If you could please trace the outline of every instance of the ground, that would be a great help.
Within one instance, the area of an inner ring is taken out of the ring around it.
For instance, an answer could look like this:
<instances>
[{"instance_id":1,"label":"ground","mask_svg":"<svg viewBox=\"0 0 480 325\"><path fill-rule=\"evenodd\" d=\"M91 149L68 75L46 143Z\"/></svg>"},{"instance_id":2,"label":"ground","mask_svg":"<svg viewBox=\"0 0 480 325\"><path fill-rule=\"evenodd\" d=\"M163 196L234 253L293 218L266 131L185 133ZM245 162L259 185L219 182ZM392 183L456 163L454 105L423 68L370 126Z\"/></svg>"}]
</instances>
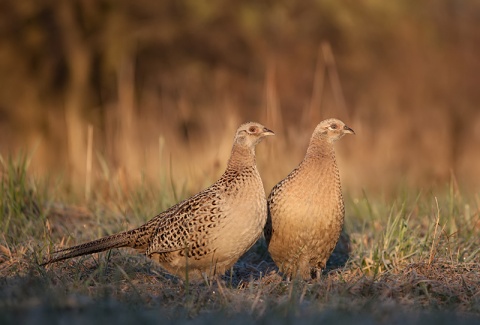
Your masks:
<instances>
[{"instance_id":1,"label":"ground","mask_svg":"<svg viewBox=\"0 0 480 325\"><path fill-rule=\"evenodd\" d=\"M197 283L187 283L167 274L155 263L131 250L119 249L64 261L44 267L37 265L51 249L64 247L137 226L175 202L178 198L164 194L157 188L146 185L139 190L115 195L101 195L89 201L65 199L46 187L44 191L19 168L2 173L0 259L0 324L98 323L140 323L209 324L214 322L278 324L331 322L349 324L409 323L418 324L428 321L440 324L477 324L480 320L480 224L478 196L462 193L455 185L446 185L444 189L430 192L402 189L388 196L369 197L366 193L357 198L346 196L347 209L345 231L328 269L320 278L307 282L282 278L269 256L263 238L241 258L230 272L221 278ZM182 193L179 197L185 197L192 193Z\"/></svg>"}]
</instances>

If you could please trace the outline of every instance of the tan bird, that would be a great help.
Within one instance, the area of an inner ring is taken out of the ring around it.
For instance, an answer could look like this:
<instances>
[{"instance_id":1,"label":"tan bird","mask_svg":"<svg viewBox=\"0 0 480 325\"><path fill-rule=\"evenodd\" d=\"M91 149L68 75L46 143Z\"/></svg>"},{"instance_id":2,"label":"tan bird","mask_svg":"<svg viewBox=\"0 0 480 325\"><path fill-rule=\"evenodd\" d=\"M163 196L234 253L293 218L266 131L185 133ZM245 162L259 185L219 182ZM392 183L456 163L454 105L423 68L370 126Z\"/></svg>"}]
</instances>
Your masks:
<instances>
[{"instance_id":1,"label":"tan bird","mask_svg":"<svg viewBox=\"0 0 480 325\"><path fill-rule=\"evenodd\" d=\"M42 265L78 256L99 252L118 247L130 247L142 252L157 262L170 273L185 279L197 280L205 276L221 275L233 265L257 240L261 235L266 222L267 212L266 198L262 182L256 166L255 147L265 136L274 135L274 133L259 123L249 122L240 126L236 133L232 150L226 170L219 180L203 191L171 207L138 228L112 235L90 242L54 252L52 257Z\"/></svg>"},{"instance_id":2,"label":"tan bird","mask_svg":"<svg viewBox=\"0 0 480 325\"><path fill-rule=\"evenodd\" d=\"M323 269L337 242L343 226L344 218L344 207L339 174L334 152L333 143L348 133L354 134L353 130L337 119L328 119L319 123L313 133L304 159L290 174L273 188L268 198L268 214L265 232L269 252L282 273L289 278L299 276L305 279L315 278Z\"/></svg>"}]
</instances>

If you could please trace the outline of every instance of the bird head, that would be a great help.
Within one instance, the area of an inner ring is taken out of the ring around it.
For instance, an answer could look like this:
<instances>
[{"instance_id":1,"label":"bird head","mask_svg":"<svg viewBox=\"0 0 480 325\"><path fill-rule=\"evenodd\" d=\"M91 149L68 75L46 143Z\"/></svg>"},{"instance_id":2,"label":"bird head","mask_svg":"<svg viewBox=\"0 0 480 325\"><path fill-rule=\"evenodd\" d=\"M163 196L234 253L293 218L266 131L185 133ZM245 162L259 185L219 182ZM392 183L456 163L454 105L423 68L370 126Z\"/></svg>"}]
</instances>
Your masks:
<instances>
[{"instance_id":1,"label":"bird head","mask_svg":"<svg viewBox=\"0 0 480 325\"><path fill-rule=\"evenodd\" d=\"M313 136L314 137L322 138L331 143L342 138L346 134L355 134L355 132L349 127L345 125L345 123L337 119L332 118L324 120L318 124L314 131Z\"/></svg>"},{"instance_id":2,"label":"bird head","mask_svg":"<svg viewBox=\"0 0 480 325\"><path fill-rule=\"evenodd\" d=\"M248 147L253 147L259 143L265 136L275 135L275 133L259 123L253 122L247 122L249 123L242 124L237 130L235 138L235 143Z\"/></svg>"}]
</instances>

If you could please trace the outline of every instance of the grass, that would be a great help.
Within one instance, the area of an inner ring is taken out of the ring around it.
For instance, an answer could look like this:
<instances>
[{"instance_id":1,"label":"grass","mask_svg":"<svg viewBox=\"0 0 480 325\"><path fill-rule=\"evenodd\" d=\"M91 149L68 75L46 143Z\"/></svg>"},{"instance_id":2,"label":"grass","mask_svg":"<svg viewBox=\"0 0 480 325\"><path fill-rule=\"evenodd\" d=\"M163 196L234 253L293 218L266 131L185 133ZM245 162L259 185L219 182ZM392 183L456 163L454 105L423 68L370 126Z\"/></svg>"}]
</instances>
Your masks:
<instances>
[{"instance_id":1,"label":"grass","mask_svg":"<svg viewBox=\"0 0 480 325\"><path fill-rule=\"evenodd\" d=\"M349 253L345 265L331 267L319 280L307 283L300 281L287 282L278 275L262 240L243 256L231 272L219 280L207 283L188 284L167 274L157 265L145 257L129 250L116 250L61 262L45 268L36 263L53 247L66 246L139 225L177 200L192 194L182 191L174 193L168 181L160 187L145 183L135 190L125 191L111 181L106 192L97 187L97 195L84 202L61 194L58 189L43 185L28 174L28 158L17 159L1 160L0 259L0 323L97 323L114 322L119 324L136 322L145 323L202 324L221 323L305 324L327 322L351 324L402 323L420 324L425 322L475 324L480 320L480 202L478 196L461 193L454 184L432 192L409 190L400 190L390 198L368 195L367 191L357 198L347 196L346 231L339 246L339 254Z\"/></svg>"}]
</instances>

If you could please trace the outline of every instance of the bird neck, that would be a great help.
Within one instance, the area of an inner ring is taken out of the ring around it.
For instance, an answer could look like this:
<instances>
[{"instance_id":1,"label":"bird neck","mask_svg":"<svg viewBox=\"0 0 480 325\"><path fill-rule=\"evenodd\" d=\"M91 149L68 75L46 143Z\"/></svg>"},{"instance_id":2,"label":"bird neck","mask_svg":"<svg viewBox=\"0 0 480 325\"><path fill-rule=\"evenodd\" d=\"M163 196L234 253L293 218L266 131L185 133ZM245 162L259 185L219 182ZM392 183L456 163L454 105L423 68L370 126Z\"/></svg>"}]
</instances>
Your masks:
<instances>
[{"instance_id":1,"label":"bird neck","mask_svg":"<svg viewBox=\"0 0 480 325\"><path fill-rule=\"evenodd\" d=\"M335 161L335 154L333 146L333 143L327 141L326 139L312 138L306 153L305 160L324 161Z\"/></svg>"},{"instance_id":2,"label":"bird neck","mask_svg":"<svg viewBox=\"0 0 480 325\"><path fill-rule=\"evenodd\" d=\"M326 186L331 187L331 194L341 198L341 194L340 177L334 150L333 143L323 139L313 138L310 143L306 154L301 166L309 176L308 180L316 184L315 186Z\"/></svg>"},{"instance_id":3,"label":"bird neck","mask_svg":"<svg viewBox=\"0 0 480 325\"><path fill-rule=\"evenodd\" d=\"M255 152L253 148L246 147L235 143L232 149L231 155L227 164L227 169L234 170L240 170L247 167L255 166Z\"/></svg>"}]
</instances>

